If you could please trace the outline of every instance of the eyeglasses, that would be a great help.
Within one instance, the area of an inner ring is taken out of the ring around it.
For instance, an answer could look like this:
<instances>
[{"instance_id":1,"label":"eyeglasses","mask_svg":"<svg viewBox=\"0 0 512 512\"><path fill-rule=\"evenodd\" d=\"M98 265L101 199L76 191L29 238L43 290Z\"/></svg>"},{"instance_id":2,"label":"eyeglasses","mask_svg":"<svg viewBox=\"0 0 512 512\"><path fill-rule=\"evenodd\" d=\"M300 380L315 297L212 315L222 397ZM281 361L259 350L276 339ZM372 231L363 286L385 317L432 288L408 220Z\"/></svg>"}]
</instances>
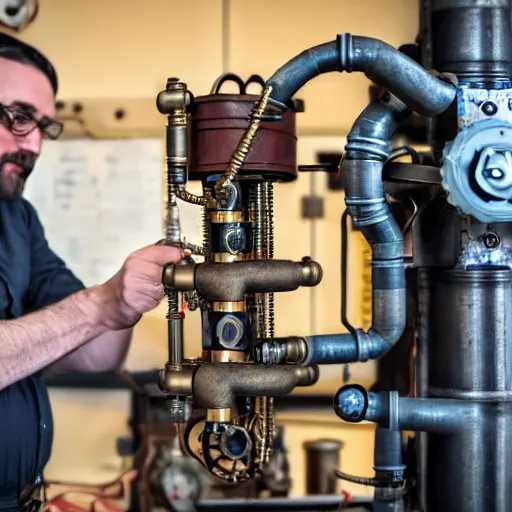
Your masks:
<instances>
[{"instance_id":1,"label":"eyeglasses","mask_svg":"<svg viewBox=\"0 0 512 512\"><path fill-rule=\"evenodd\" d=\"M43 116L41 119L37 119L32 112L20 106L5 106L0 103L0 125L5 127L14 135L20 137L26 136L38 128L41 132L44 138L55 140L62 134L63 128L63 124L47 116Z\"/></svg>"}]
</instances>

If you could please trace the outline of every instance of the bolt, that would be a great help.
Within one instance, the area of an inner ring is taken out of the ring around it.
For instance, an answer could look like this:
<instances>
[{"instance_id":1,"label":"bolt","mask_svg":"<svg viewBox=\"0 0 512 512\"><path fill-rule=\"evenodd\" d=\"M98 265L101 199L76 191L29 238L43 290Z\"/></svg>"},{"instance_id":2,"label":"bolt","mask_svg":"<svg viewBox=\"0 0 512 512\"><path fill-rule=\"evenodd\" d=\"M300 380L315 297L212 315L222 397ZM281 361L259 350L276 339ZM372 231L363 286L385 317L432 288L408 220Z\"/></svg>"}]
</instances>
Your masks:
<instances>
[{"instance_id":1,"label":"bolt","mask_svg":"<svg viewBox=\"0 0 512 512\"><path fill-rule=\"evenodd\" d=\"M485 234L483 238L484 244L488 249L492 249L497 248L500 244L500 239L496 233L492 232L489 232Z\"/></svg>"},{"instance_id":2,"label":"bolt","mask_svg":"<svg viewBox=\"0 0 512 512\"><path fill-rule=\"evenodd\" d=\"M183 400L178 397L175 397L170 400L170 405L169 409L170 419L172 423L183 423L187 421L185 413L185 404Z\"/></svg>"},{"instance_id":3,"label":"bolt","mask_svg":"<svg viewBox=\"0 0 512 512\"><path fill-rule=\"evenodd\" d=\"M491 101L487 101L482 104L481 108L484 113L488 116L492 116L496 114L498 110L498 108L496 104Z\"/></svg>"}]
</instances>

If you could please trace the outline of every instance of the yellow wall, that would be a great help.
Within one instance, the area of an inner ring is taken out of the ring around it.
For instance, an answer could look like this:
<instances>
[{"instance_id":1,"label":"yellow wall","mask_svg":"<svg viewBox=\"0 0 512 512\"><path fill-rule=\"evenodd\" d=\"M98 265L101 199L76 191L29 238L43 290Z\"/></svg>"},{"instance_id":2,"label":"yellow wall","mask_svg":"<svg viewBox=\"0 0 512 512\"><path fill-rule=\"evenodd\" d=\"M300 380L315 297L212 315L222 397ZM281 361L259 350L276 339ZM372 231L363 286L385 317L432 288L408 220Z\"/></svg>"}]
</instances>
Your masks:
<instances>
[{"instance_id":1,"label":"yellow wall","mask_svg":"<svg viewBox=\"0 0 512 512\"><path fill-rule=\"evenodd\" d=\"M37 19L20 35L50 56L58 69L61 86L59 98L64 100L113 99L121 105L128 99L149 99L149 108L154 109L154 96L164 86L167 77L176 75L185 80L196 95L207 93L215 79L224 71L232 71L245 78L256 72L267 78L283 63L307 47L334 39L338 33L346 32L380 38L395 46L414 41L417 33L418 2L414 0L257 0L230 0L229 20L230 24L228 61L226 70L222 68L222 0L40 0L40 9ZM359 73L340 75L336 73L320 77L305 86L298 95L306 101L307 114L299 117L299 129L315 135L319 133L344 134L368 101L368 80Z\"/></svg>"},{"instance_id":2,"label":"yellow wall","mask_svg":"<svg viewBox=\"0 0 512 512\"><path fill-rule=\"evenodd\" d=\"M144 125L162 134L162 120L154 106L155 95L163 87L168 76L180 76L196 95L207 93L214 79L224 71L233 71L245 78L256 72L266 78L288 59L307 47L333 39L337 33L348 32L381 38L394 45L415 41L417 30L417 2L412 0L286 0L230 0L227 62L223 70L221 0L40 0L38 19L20 35L49 55L59 71L60 85L59 98L68 101L81 101L90 106L95 124L128 134ZM127 394L52 391L56 428L54 455L48 469L49 478L98 481L114 478L121 464L114 451L115 437L126 432ZM276 297L277 335L308 334L312 321L320 333L340 331L339 310L339 217L343 208L343 194L325 191L325 176L317 176L317 191L325 195L326 217L318 226L317 256L325 271L325 279L315 294L316 316L310 317L311 292L307 289ZM355 118L368 102L368 80L360 74L344 75L333 74L321 77L305 86L298 96L306 101L306 113L298 115L300 163L312 163L315 149L341 149L345 135ZM276 257L296 259L310 253L309 222L299 218L300 197L309 191L309 176L303 176L296 183L278 186L276 192ZM371 474L371 441L367 429L337 425L299 426L295 423L290 429L295 461L299 461L301 440L336 435L351 440L343 458L343 468L363 474ZM164 364L166 327L161 309L146 316L137 328L127 366L132 369L143 369ZM360 320L362 259L358 256L360 240L351 237L350 312L355 325ZM196 318L187 324L188 355L195 355L198 344L198 323ZM341 384L341 368L325 368L323 382L331 391ZM302 462L292 461L296 494L303 492ZM372 381L374 366L354 366L355 380ZM115 107L125 107L129 115L121 122L113 120L112 112ZM355 441L351 433L367 437ZM327 133L333 137L318 139Z\"/></svg>"}]
</instances>

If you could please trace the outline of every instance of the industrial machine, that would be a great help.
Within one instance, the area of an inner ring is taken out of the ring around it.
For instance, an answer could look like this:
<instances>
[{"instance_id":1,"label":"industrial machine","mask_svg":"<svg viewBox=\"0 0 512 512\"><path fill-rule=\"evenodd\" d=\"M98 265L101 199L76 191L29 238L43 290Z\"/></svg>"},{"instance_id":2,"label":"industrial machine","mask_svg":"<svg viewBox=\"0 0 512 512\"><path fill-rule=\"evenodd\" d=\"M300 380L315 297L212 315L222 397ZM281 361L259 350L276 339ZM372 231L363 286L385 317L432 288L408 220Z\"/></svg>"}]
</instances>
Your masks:
<instances>
[{"instance_id":1,"label":"industrial machine","mask_svg":"<svg viewBox=\"0 0 512 512\"><path fill-rule=\"evenodd\" d=\"M422 30L418 43L398 50L379 40L346 34L304 51L278 69L262 86L261 96L239 95L220 94L217 88L208 96L194 97L183 82L172 78L157 99L158 110L167 115L168 230L165 242L183 247L183 263L167 266L163 278L169 301L169 361L160 376L160 386L167 393L188 452L222 480L240 482L259 475L269 459L274 434L273 397L291 392L296 386L313 384L318 376L317 365L353 363L379 359L400 343L404 331L413 332L414 365L395 369L410 374L413 388L407 397L393 390L369 392L359 385L344 385L334 397L334 410L344 422L376 421L375 475L366 479L337 471L338 477L375 487L374 511L512 511L512 458L507 454L512 441L512 275L511 271L512 171L512 19L509 0L432 0L423 5ZM273 331L273 294L318 284L323 274L318 264L306 258L296 262L273 259L272 183L296 179L294 122L298 104L293 97L305 83L327 72L362 72L383 90L360 115L349 134L341 167L345 178L345 205L340 204L345 252L348 215L372 248L372 325L367 331L351 326L346 316L347 290L342 291L342 321L347 333L276 338ZM397 163L391 142L395 131L413 113L428 119L430 154L427 162ZM203 355L195 360L183 360L182 303L201 310ZM204 211L204 245L200 248L186 243L180 231L177 198L196 204ZM401 229L390 211L389 201L411 213ZM191 195L185 188L187 179L202 181L202 196ZM416 431L414 440L405 451L403 431ZM412 238L412 253L404 255L404 238Z\"/></svg>"},{"instance_id":2,"label":"industrial machine","mask_svg":"<svg viewBox=\"0 0 512 512\"><path fill-rule=\"evenodd\" d=\"M275 431L273 397L289 393L296 387L313 384L318 379L318 369L310 365L255 365L255 348L265 340L274 338L274 292L292 291L301 286L314 286L321 281L321 266L307 257L297 262L273 259L273 183L296 178L296 161L295 114L293 110L282 115L268 113L269 90L265 89L261 98L245 94L246 85L235 75L225 75L216 83L210 95L194 98L184 83L172 77L157 98L158 109L167 115L167 151L168 213L165 243L180 245L184 252L183 262L166 268L164 277L169 303L169 361L160 378L160 386L172 397L171 408L178 423L188 420L182 435L187 451L225 482L243 482L257 474L261 475L270 458ZM201 249L182 240L177 198L203 207L204 241ZM203 354L196 360L183 360L183 306L185 302L190 310L201 308ZM203 196L193 196L183 187L188 179L201 180ZM240 95L220 94L220 89L226 80L238 82ZM252 77L248 82L255 81L265 85L260 77Z\"/></svg>"}]
</instances>

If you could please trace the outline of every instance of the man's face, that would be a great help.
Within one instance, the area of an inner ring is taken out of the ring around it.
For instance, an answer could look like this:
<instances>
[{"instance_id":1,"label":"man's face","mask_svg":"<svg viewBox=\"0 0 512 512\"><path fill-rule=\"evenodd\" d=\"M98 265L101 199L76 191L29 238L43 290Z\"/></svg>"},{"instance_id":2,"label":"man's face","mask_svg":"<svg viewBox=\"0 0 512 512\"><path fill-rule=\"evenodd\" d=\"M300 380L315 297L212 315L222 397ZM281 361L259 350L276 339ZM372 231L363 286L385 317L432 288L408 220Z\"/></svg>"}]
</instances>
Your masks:
<instances>
[{"instance_id":1,"label":"man's face","mask_svg":"<svg viewBox=\"0 0 512 512\"><path fill-rule=\"evenodd\" d=\"M39 119L44 116L55 117L55 112L53 90L47 77L40 71L30 66L0 57L0 104L10 109L27 106L32 108L34 118ZM42 132L37 128L25 136L15 136L4 126L0 124L0 199L13 199L22 193L27 178L30 173L41 150Z\"/></svg>"}]
</instances>

